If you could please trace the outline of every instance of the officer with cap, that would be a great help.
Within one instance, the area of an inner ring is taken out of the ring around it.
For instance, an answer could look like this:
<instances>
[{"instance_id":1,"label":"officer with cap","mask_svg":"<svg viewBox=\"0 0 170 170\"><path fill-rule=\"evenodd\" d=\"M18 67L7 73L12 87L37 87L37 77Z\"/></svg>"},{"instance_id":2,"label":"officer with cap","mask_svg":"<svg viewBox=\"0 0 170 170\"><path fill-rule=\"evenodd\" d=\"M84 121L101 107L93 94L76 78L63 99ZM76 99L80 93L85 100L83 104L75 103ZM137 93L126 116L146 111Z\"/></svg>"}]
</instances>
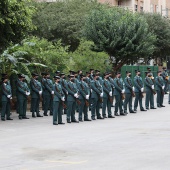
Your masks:
<instances>
[{"instance_id":1,"label":"officer with cap","mask_svg":"<svg viewBox=\"0 0 170 170\"><path fill-rule=\"evenodd\" d=\"M10 118L10 102L11 104L10 100L12 100L12 93L10 84L8 83L8 79L7 75L3 75L2 80L1 78L2 84L2 104L1 119L3 121L5 121L5 114L6 116L6 120L12 120L14 119Z\"/></svg>"},{"instance_id":2,"label":"officer with cap","mask_svg":"<svg viewBox=\"0 0 170 170\"><path fill-rule=\"evenodd\" d=\"M93 80L91 82L91 87L92 91L91 96L91 100L92 104L91 109L91 116L92 120L96 120L95 117L95 115L97 115L97 119L103 119L103 118L100 113L100 104L102 101L103 95L103 91L101 86L98 80L99 76L98 74L93 74Z\"/></svg>"},{"instance_id":3,"label":"officer with cap","mask_svg":"<svg viewBox=\"0 0 170 170\"><path fill-rule=\"evenodd\" d=\"M164 90L165 94L167 94L168 86L169 76L168 75L167 68L165 67L161 68L163 69L162 75L164 82L165 86Z\"/></svg>"},{"instance_id":4,"label":"officer with cap","mask_svg":"<svg viewBox=\"0 0 170 170\"><path fill-rule=\"evenodd\" d=\"M78 101L79 96L79 92L75 83L75 79L74 75L69 75L69 79L70 79L67 84L67 87L66 88L68 92L67 101L67 123L75 122L76 123L80 123L76 120L75 116L76 102L77 101L78 103L79 99Z\"/></svg>"},{"instance_id":5,"label":"officer with cap","mask_svg":"<svg viewBox=\"0 0 170 170\"><path fill-rule=\"evenodd\" d=\"M157 107L161 108L162 107L166 107L163 105L164 91L165 86L164 81L161 75L161 71L156 72L158 73L158 77L157 75L156 79L155 83L156 81L156 87L155 87L157 94Z\"/></svg>"},{"instance_id":6,"label":"officer with cap","mask_svg":"<svg viewBox=\"0 0 170 170\"><path fill-rule=\"evenodd\" d=\"M46 79L44 82L44 91L43 95L45 99L44 108L44 116L48 116L47 111L48 113L49 108L50 110L50 115L53 115L53 98L54 94L53 87L53 83L51 79L50 78L50 74L48 73L47 72Z\"/></svg>"},{"instance_id":7,"label":"officer with cap","mask_svg":"<svg viewBox=\"0 0 170 170\"><path fill-rule=\"evenodd\" d=\"M145 106L148 111L149 109L149 102L150 104L150 109L156 109L154 106L154 94L156 94L155 90L154 89L154 85L152 77L152 74L149 72L145 72L146 76L144 81L146 88L146 95Z\"/></svg>"},{"instance_id":8,"label":"officer with cap","mask_svg":"<svg viewBox=\"0 0 170 170\"><path fill-rule=\"evenodd\" d=\"M113 98L112 97L113 93L112 92L112 87L109 81L109 73L105 73L104 75L104 79L102 84L103 90L103 101L102 114L103 118L107 118L106 113L106 108L107 106L108 118L114 118L114 116L112 116L111 107Z\"/></svg>"},{"instance_id":9,"label":"officer with cap","mask_svg":"<svg viewBox=\"0 0 170 170\"><path fill-rule=\"evenodd\" d=\"M92 120L88 119L88 109L89 101L90 93L90 89L85 81L86 77L85 76L81 74L80 77L80 81L78 85L79 93L80 91L79 98L79 99L81 103L79 106L79 121L83 122L81 121L83 121L82 116L83 118L83 112L84 114L84 121L90 121Z\"/></svg>"},{"instance_id":10,"label":"officer with cap","mask_svg":"<svg viewBox=\"0 0 170 170\"><path fill-rule=\"evenodd\" d=\"M78 74L77 78L80 83L81 80L81 75L83 74L82 70L78 70Z\"/></svg>"},{"instance_id":11,"label":"officer with cap","mask_svg":"<svg viewBox=\"0 0 170 170\"><path fill-rule=\"evenodd\" d=\"M35 73L32 73L32 77L30 82L31 94L31 105L32 117L36 118L34 117L38 116L36 117L44 117L40 115L39 110L40 99L42 96L42 88L41 84L38 80L39 75ZM35 114L36 112L36 116Z\"/></svg>"},{"instance_id":12,"label":"officer with cap","mask_svg":"<svg viewBox=\"0 0 170 170\"><path fill-rule=\"evenodd\" d=\"M62 92L62 88L60 84L60 77L58 76L54 76L55 84L54 82L53 89L54 93L53 104L53 125L63 124L61 125L66 124L62 122L62 111L63 107L62 105L64 101L65 103L65 96L63 90Z\"/></svg>"},{"instance_id":13,"label":"officer with cap","mask_svg":"<svg viewBox=\"0 0 170 170\"><path fill-rule=\"evenodd\" d=\"M65 96L65 105L67 102L67 97L68 93L67 88L66 90L67 84L66 77L64 73L61 73L60 75L61 79L60 77L60 83ZM67 114L66 111L67 113L67 109L65 107L64 112L64 114Z\"/></svg>"},{"instance_id":14,"label":"officer with cap","mask_svg":"<svg viewBox=\"0 0 170 170\"><path fill-rule=\"evenodd\" d=\"M19 113L19 117L20 121L22 119L30 119L26 116L27 104L27 99L30 94L30 91L26 82L25 81L24 83L25 77L23 74L19 74L18 77L18 79L16 83L17 86L16 87L17 98Z\"/></svg>"},{"instance_id":15,"label":"officer with cap","mask_svg":"<svg viewBox=\"0 0 170 170\"><path fill-rule=\"evenodd\" d=\"M124 113L127 114L128 114L127 110L127 106L129 103L129 112L132 113L136 113L132 108L132 97L134 97L134 87L132 83L131 74L131 72L127 71L126 70L126 75L127 75L125 79L124 78L125 88L125 94L124 109Z\"/></svg>"},{"instance_id":16,"label":"officer with cap","mask_svg":"<svg viewBox=\"0 0 170 170\"><path fill-rule=\"evenodd\" d=\"M116 98L115 105L115 113L114 111L115 116L119 116L118 112L118 108L120 112L120 115L124 116L127 115L123 113L122 105L122 101L124 97L124 93L125 91L123 86L123 82L120 80L121 76L121 73L119 72L116 73L116 78L114 80L114 88L115 86L114 92L115 100Z\"/></svg>"},{"instance_id":17,"label":"officer with cap","mask_svg":"<svg viewBox=\"0 0 170 170\"><path fill-rule=\"evenodd\" d=\"M138 104L139 102L140 110L141 111L148 111L146 110L145 110L142 104L142 100L143 96L144 88L143 80L142 79L140 70L135 70L136 76L134 78L134 85L135 91L134 89L135 94L134 109L134 111L137 111Z\"/></svg>"}]
</instances>

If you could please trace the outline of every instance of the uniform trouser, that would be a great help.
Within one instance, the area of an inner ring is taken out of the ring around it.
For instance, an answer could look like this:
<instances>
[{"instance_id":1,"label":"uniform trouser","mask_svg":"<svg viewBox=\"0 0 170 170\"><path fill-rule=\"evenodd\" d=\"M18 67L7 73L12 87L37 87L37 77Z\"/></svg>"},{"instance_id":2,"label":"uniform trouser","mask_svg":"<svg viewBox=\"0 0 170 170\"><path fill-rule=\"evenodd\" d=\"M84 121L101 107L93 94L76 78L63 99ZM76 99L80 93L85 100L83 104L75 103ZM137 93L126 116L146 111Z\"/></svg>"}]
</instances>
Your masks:
<instances>
[{"instance_id":1,"label":"uniform trouser","mask_svg":"<svg viewBox=\"0 0 170 170\"><path fill-rule=\"evenodd\" d=\"M75 120L75 115L76 105L76 101L67 101L67 120L69 120L69 122L71 117L71 121L73 121Z\"/></svg>"},{"instance_id":2,"label":"uniform trouser","mask_svg":"<svg viewBox=\"0 0 170 170\"><path fill-rule=\"evenodd\" d=\"M27 103L27 99L20 99L18 100L19 110L19 116L21 117L25 117L26 115Z\"/></svg>"},{"instance_id":3,"label":"uniform trouser","mask_svg":"<svg viewBox=\"0 0 170 170\"><path fill-rule=\"evenodd\" d=\"M117 94L119 95L115 95L115 101L116 99L115 104L115 113L118 113L118 108L121 114L123 111L122 107L122 103L123 103L121 94Z\"/></svg>"},{"instance_id":4,"label":"uniform trouser","mask_svg":"<svg viewBox=\"0 0 170 170\"><path fill-rule=\"evenodd\" d=\"M132 110L132 94L130 93L125 93L125 100L123 105L124 107L124 111L127 111L127 105L129 105L129 112L133 111Z\"/></svg>"},{"instance_id":5,"label":"uniform trouser","mask_svg":"<svg viewBox=\"0 0 170 170\"><path fill-rule=\"evenodd\" d=\"M163 100L164 94L163 96L162 91L157 90L157 105L158 107L163 105Z\"/></svg>"},{"instance_id":6,"label":"uniform trouser","mask_svg":"<svg viewBox=\"0 0 170 170\"><path fill-rule=\"evenodd\" d=\"M8 119L10 116L10 101L9 100L7 101L2 101L2 105L1 118L5 118L5 114L6 114Z\"/></svg>"},{"instance_id":7,"label":"uniform trouser","mask_svg":"<svg viewBox=\"0 0 170 170\"><path fill-rule=\"evenodd\" d=\"M154 96L152 91L146 91L146 97L145 102L145 106L148 110L149 106L149 102L150 104L150 108L154 108Z\"/></svg>"},{"instance_id":8,"label":"uniform trouser","mask_svg":"<svg viewBox=\"0 0 170 170\"><path fill-rule=\"evenodd\" d=\"M164 90L165 94L168 90L168 82L166 81L164 82L165 86Z\"/></svg>"},{"instance_id":9,"label":"uniform trouser","mask_svg":"<svg viewBox=\"0 0 170 170\"><path fill-rule=\"evenodd\" d=\"M100 110L100 100L97 98L92 98L91 101L92 102L91 109L91 117L94 118L95 118L95 115L97 115L97 117L100 117L101 116L99 112ZM96 113L97 114L95 114L95 113Z\"/></svg>"},{"instance_id":10,"label":"uniform trouser","mask_svg":"<svg viewBox=\"0 0 170 170\"><path fill-rule=\"evenodd\" d=\"M139 102L140 110L144 109L142 105L142 93L138 92L135 92L135 97L136 95L134 103L134 110L137 110L138 104Z\"/></svg>"},{"instance_id":11,"label":"uniform trouser","mask_svg":"<svg viewBox=\"0 0 170 170\"><path fill-rule=\"evenodd\" d=\"M79 120L82 120L82 115L84 112L84 119L88 119L88 112L87 114L88 110L88 106L86 106L85 101L84 99L80 99L81 104L79 106Z\"/></svg>"},{"instance_id":12,"label":"uniform trouser","mask_svg":"<svg viewBox=\"0 0 170 170\"><path fill-rule=\"evenodd\" d=\"M62 102L60 101L53 101L53 123L57 122L55 123L57 123L58 120L58 123L62 123L62 110L63 106L62 108Z\"/></svg>"},{"instance_id":13,"label":"uniform trouser","mask_svg":"<svg viewBox=\"0 0 170 170\"><path fill-rule=\"evenodd\" d=\"M52 106L53 108L53 101L51 95L43 95L45 100L44 103L44 114L48 114L47 113L50 107L50 113L53 113L52 109L53 110Z\"/></svg>"},{"instance_id":14,"label":"uniform trouser","mask_svg":"<svg viewBox=\"0 0 170 170\"><path fill-rule=\"evenodd\" d=\"M39 114L39 108L40 98L32 98L31 101L31 107L32 113L35 113L36 111L36 114Z\"/></svg>"},{"instance_id":15,"label":"uniform trouser","mask_svg":"<svg viewBox=\"0 0 170 170\"><path fill-rule=\"evenodd\" d=\"M103 98L103 103L102 112L102 116L106 116L106 108L107 106L108 116L110 116L112 115L111 111L111 107L112 103L110 101L108 96L107 98Z\"/></svg>"}]
</instances>

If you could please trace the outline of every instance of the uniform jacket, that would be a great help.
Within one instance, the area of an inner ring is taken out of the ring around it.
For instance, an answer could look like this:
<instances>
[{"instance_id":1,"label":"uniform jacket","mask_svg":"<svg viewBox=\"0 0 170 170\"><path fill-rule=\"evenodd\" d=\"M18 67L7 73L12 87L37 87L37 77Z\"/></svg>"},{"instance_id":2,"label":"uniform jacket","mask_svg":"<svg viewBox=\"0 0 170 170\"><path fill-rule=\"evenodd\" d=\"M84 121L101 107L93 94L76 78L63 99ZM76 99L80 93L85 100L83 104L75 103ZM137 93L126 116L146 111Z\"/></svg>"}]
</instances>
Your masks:
<instances>
[{"instance_id":1,"label":"uniform jacket","mask_svg":"<svg viewBox=\"0 0 170 170\"><path fill-rule=\"evenodd\" d=\"M80 81L78 85L79 92L80 96L79 94L79 99L84 99L85 100L86 99L86 95L90 95L90 90L86 82L82 81Z\"/></svg>"},{"instance_id":2,"label":"uniform jacket","mask_svg":"<svg viewBox=\"0 0 170 170\"><path fill-rule=\"evenodd\" d=\"M133 91L137 93L141 92L141 88L144 88L144 86L143 82L142 77L138 76L135 76L134 79L134 85L135 91Z\"/></svg>"},{"instance_id":3,"label":"uniform jacket","mask_svg":"<svg viewBox=\"0 0 170 170\"><path fill-rule=\"evenodd\" d=\"M6 96L11 95L12 97L12 93L10 84L4 83L2 83L2 101L4 102L6 102L10 99Z\"/></svg>"},{"instance_id":4,"label":"uniform jacket","mask_svg":"<svg viewBox=\"0 0 170 170\"><path fill-rule=\"evenodd\" d=\"M50 96L53 90L53 84L52 80L48 79L47 78L44 82L44 93L42 94L49 96Z\"/></svg>"},{"instance_id":5,"label":"uniform jacket","mask_svg":"<svg viewBox=\"0 0 170 170\"><path fill-rule=\"evenodd\" d=\"M109 93L112 92L111 82L110 84L109 80L105 79L103 81L102 87L103 85L103 98L108 98L109 97Z\"/></svg>"},{"instance_id":6,"label":"uniform jacket","mask_svg":"<svg viewBox=\"0 0 170 170\"><path fill-rule=\"evenodd\" d=\"M102 92L102 88L99 82L100 81L94 80L92 80L91 83L91 87L92 91L91 94L91 98L94 98L99 99L99 97Z\"/></svg>"},{"instance_id":7,"label":"uniform jacket","mask_svg":"<svg viewBox=\"0 0 170 170\"><path fill-rule=\"evenodd\" d=\"M124 80L125 86L125 93L131 93L133 89L132 79L130 77L126 77Z\"/></svg>"},{"instance_id":8,"label":"uniform jacket","mask_svg":"<svg viewBox=\"0 0 170 170\"><path fill-rule=\"evenodd\" d=\"M61 101L61 98L64 97L65 99L65 96L61 86L58 82L58 84L56 83L55 82L53 86L54 96L53 101Z\"/></svg>"},{"instance_id":9,"label":"uniform jacket","mask_svg":"<svg viewBox=\"0 0 170 170\"><path fill-rule=\"evenodd\" d=\"M144 82L146 87L146 91L152 91L152 85L154 85L153 81L147 76L146 75Z\"/></svg>"},{"instance_id":10,"label":"uniform jacket","mask_svg":"<svg viewBox=\"0 0 170 170\"><path fill-rule=\"evenodd\" d=\"M32 78L30 82L31 93L31 97L34 98L39 98L40 97L39 92L40 91L42 91L42 87L40 82Z\"/></svg>"},{"instance_id":11,"label":"uniform jacket","mask_svg":"<svg viewBox=\"0 0 170 170\"><path fill-rule=\"evenodd\" d=\"M162 86L165 86L163 78L161 76L157 76L156 79L156 85L155 89L158 91L162 91Z\"/></svg>"},{"instance_id":12,"label":"uniform jacket","mask_svg":"<svg viewBox=\"0 0 170 170\"><path fill-rule=\"evenodd\" d=\"M121 95L121 93L123 89L123 82L119 79L121 78L115 78L113 81L115 89L114 88L114 93L112 94L117 95Z\"/></svg>"}]
</instances>

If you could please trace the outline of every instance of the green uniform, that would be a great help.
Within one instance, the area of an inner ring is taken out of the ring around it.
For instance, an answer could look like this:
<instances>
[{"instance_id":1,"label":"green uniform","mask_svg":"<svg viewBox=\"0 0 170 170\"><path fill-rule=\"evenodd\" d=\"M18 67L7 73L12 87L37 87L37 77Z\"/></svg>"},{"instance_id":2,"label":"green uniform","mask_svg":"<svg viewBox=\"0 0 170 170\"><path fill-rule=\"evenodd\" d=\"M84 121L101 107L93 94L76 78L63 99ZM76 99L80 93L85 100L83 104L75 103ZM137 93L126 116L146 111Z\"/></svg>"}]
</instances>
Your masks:
<instances>
[{"instance_id":1,"label":"green uniform","mask_svg":"<svg viewBox=\"0 0 170 170\"><path fill-rule=\"evenodd\" d=\"M40 96L41 94L42 96L42 87L40 82L39 81L32 78L30 82L31 94L31 106L32 116L35 117L35 112L38 118L39 117L41 116L39 113Z\"/></svg>"},{"instance_id":2,"label":"green uniform","mask_svg":"<svg viewBox=\"0 0 170 170\"><path fill-rule=\"evenodd\" d=\"M102 92L102 89L100 84L99 81L96 80L92 80L91 83L91 92L92 90L91 95L91 105L92 103L91 108L91 116L94 121L95 118L95 116L96 114L98 119L101 118L100 111L100 96Z\"/></svg>"},{"instance_id":3,"label":"green uniform","mask_svg":"<svg viewBox=\"0 0 170 170\"><path fill-rule=\"evenodd\" d=\"M79 93L80 91L79 99L81 102L81 104L79 106L79 121L82 121L83 114L84 112L84 120L88 120L88 107L85 102L87 102L85 101L89 102L89 99L86 98L88 94L88 98L90 95L90 89L85 81L80 81L78 85Z\"/></svg>"},{"instance_id":4,"label":"green uniform","mask_svg":"<svg viewBox=\"0 0 170 170\"><path fill-rule=\"evenodd\" d=\"M134 79L134 85L135 91L134 89L135 94L134 109L136 112L138 105L139 102L140 110L144 110L142 103L142 99L143 95L142 92L144 91L144 86L142 78L139 76L135 76ZM142 90L143 88L143 91Z\"/></svg>"},{"instance_id":5,"label":"green uniform","mask_svg":"<svg viewBox=\"0 0 170 170\"><path fill-rule=\"evenodd\" d=\"M132 93L133 89L132 80L130 77L126 77L124 81L125 85L125 95L124 108L124 112L127 113L127 106L129 103L129 112L133 112L132 107Z\"/></svg>"},{"instance_id":6,"label":"green uniform","mask_svg":"<svg viewBox=\"0 0 170 170\"><path fill-rule=\"evenodd\" d=\"M155 90L151 88L154 87L154 84L152 80L147 76L146 76L144 81L146 88L146 96L145 105L146 109L149 109L149 102L150 104L150 108L153 109L154 107L154 97L153 90Z\"/></svg>"},{"instance_id":7,"label":"green uniform","mask_svg":"<svg viewBox=\"0 0 170 170\"><path fill-rule=\"evenodd\" d=\"M50 115L54 114L53 113L53 93L52 95L53 91L53 84L52 80L48 79L47 78L45 82L44 80L44 87L43 96L45 100L44 101L44 114L46 117L48 110L50 110Z\"/></svg>"},{"instance_id":8,"label":"green uniform","mask_svg":"<svg viewBox=\"0 0 170 170\"><path fill-rule=\"evenodd\" d=\"M53 124L57 123L55 124L60 123L58 124L62 123L62 108L63 110L62 102L65 102L62 100L66 98L65 97L63 90L62 92L62 88L60 84L55 83L53 86L54 95L53 102Z\"/></svg>"},{"instance_id":9,"label":"green uniform","mask_svg":"<svg viewBox=\"0 0 170 170\"><path fill-rule=\"evenodd\" d=\"M113 78L109 77L109 79L112 89L112 102L114 99L114 88L115 90L114 82ZM112 103L111 103L112 105L114 104Z\"/></svg>"},{"instance_id":10,"label":"green uniform","mask_svg":"<svg viewBox=\"0 0 170 170\"><path fill-rule=\"evenodd\" d=\"M157 107L161 107L163 105L164 91L165 86L163 78L161 76L157 76L156 79L156 87L155 88L157 92Z\"/></svg>"},{"instance_id":11,"label":"green uniform","mask_svg":"<svg viewBox=\"0 0 170 170\"><path fill-rule=\"evenodd\" d=\"M10 84L6 83L2 83L2 101L1 99L2 103L2 108L1 115L1 119L5 119L5 113L6 115L8 120L10 117L10 99L12 96L11 88Z\"/></svg>"},{"instance_id":12,"label":"green uniform","mask_svg":"<svg viewBox=\"0 0 170 170\"><path fill-rule=\"evenodd\" d=\"M168 75L167 71L163 71L162 73L163 81L165 86L164 91L166 93L168 89L168 78L167 80Z\"/></svg>"},{"instance_id":13,"label":"green uniform","mask_svg":"<svg viewBox=\"0 0 170 170\"><path fill-rule=\"evenodd\" d=\"M76 104L76 99L74 95L77 93L79 93L79 92L75 83L70 81L67 83L67 87L66 88L68 92L67 101L67 121L70 121L71 118L71 122L75 122L76 120L75 116Z\"/></svg>"},{"instance_id":14,"label":"green uniform","mask_svg":"<svg viewBox=\"0 0 170 170\"><path fill-rule=\"evenodd\" d=\"M44 105L45 101L45 95L44 97L45 87L44 85L46 81L45 77L44 79L43 77L41 81L42 91L42 110L44 110L44 107L45 103Z\"/></svg>"},{"instance_id":15,"label":"green uniform","mask_svg":"<svg viewBox=\"0 0 170 170\"><path fill-rule=\"evenodd\" d=\"M104 117L106 117L106 108L107 106L108 116L109 117L113 116L112 115L111 108L112 102L111 104L110 98L112 98L112 88L110 83L109 80L105 79L103 81L102 87L103 85L103 100L102 115Z\"/></svg>"},{"instance_id":16,"label":"green uniform","mask_svg":"<svg viewBox=\"0 0 170 170\"><path fill-rule=\"evenodd\" d=\"M17 87L16 85L17 93L16 91L17 95L17 100L19 112L19 118L26 118L27 102L27 96L29 96L25 93L29 93L30 95L30 91L28 87L27 83L23 82L19 80L17 80Z\"/></svg>"},{"instance_id":17,"label":"green uniform","mask_svg":"<svg viewBox=\"0 0 170 170\"><path fill-rule=\"evenodd\" d=\"M123 83L120 79L121 78L115 78L113 82L114 84L115 90L114 88L114 93L113 93L115 97L116 101L115 102L115 115L118 115L118 108L120 112L120 114L123 114L122 103L122 97Z\"/></svg>"}]
</instances>

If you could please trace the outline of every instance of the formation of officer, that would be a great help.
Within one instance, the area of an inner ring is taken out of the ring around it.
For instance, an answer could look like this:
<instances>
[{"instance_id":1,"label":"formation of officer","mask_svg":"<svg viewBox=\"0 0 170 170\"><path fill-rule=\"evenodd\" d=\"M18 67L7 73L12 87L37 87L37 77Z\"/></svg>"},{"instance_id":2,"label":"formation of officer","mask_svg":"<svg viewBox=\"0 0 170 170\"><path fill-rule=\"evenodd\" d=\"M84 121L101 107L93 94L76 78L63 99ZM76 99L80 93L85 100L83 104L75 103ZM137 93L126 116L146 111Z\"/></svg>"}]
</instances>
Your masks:
<instances>
[{"instance_id":1,"label":"formation of officer","mask_svg":"<svg viewBox=\"0 0 170 170\"><path fill-rule=\"evenodd\" d=\"M85 121L89 121L98 119L113 118L116 116L126 116L130 113L137 113L139 107L140 111L146 111L150 109L156 109L154 102L154 97L156 94L157 108L165 107L163 104L164 95L169 88L170 90L169 84L170 80L165 67L162 71L158 71L156 77L154 78L150 68L148 67L145 73L146 77L142 79L140 70L135 70L136 75L132 80L130 71L126 71L126 77L123 79L120 72L117 72L114 79L110 72L106 72L102 77L100 71L92 69L84 74L81 69L77 72L71 70L67 80L65 74L58 71L55 72L55 76L51 78L49 73L42 73L41 77L36 73L32 73L32 77L28 86L24 74L19 74L16 83L17 110L19 114L19 119L29 119L26 114L28 100L31 99L31 110L33 118L46 116L50 115L53 116L53 125L63 124L62 114L66 114L66 123L77 123ZM10 107L12 104L12 89L7 74L3 74L1 79L2 83L2 107L1 120L12 120L10 116ZM40 114L40 102L42 102L43 115ZM113 101L115 101L114 112L112 112ZM75 118L76 110L78 113L78 119ZM144 92L146 92L145 101L144 100ZM92 112L88 112L89 109ZM91 115L87 114L91 113Z\"/></svg>"}]
</instances>

